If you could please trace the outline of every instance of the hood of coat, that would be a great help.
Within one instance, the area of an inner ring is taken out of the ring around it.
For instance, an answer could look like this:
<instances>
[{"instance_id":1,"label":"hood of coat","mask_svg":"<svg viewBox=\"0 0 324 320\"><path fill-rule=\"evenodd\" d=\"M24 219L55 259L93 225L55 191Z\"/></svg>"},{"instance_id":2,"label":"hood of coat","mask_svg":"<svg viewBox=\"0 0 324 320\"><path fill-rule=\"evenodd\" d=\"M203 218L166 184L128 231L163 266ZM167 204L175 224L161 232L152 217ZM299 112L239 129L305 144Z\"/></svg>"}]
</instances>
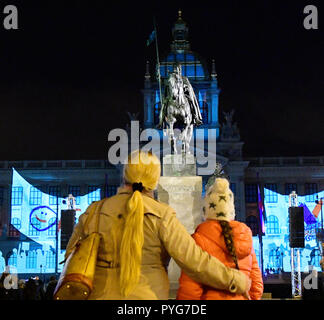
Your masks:
<instances>
[{"instance_id":1,"label":"hood of coat","mask_svg":"<svg viewBox=\"0 0 324 320\"><path fill-rule=\"evenodd\" d=\"M241 259L251 254L253 246L251 229L243 223L236 221L230 221L229 223L232 230L233 239L236 252L238 259ZM196 232L204 236L213 242L223 250L228 253L225 242L224 237L222 234L222 229L220 223L216 220L209 219L197 227Z\"/></svg>"}]
</instances>

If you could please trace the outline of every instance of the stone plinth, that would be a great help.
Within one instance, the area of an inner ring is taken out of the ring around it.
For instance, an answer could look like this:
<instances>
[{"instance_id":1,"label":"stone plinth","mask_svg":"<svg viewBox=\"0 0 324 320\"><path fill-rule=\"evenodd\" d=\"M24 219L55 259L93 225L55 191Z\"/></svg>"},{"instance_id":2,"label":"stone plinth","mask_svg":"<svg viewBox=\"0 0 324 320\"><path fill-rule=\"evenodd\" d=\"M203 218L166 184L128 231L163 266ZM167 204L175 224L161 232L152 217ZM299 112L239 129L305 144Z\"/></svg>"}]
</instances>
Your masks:
<instances>
[{"instance_id":1,"label":"stone plinth","mask_svg":"<svg viewBox=\"0 0 324 320\"><path fill-rule=\"evenodd\" d=\"M180 159L181 155L170 155L169 158L170 163L163 164L163 175L160 179L157 191L158 200L168 204L175 210L177 217L187 230L189 234L193 233L198 224L202 223L202 177L196 175L196 166L194 157L190 155L186 160L190 160L191 163L184 164L184 159ZM181 271L173 259L171 259L168 268L168 273L170 284L170 298L175 298L178 287L178 281ZM183 174L183 176L175 176L179 172ZM172 175L173 176L166 176L166 173ZM178 164L174 162L178 160ZM167 155L163 160L168 157Z\"/></svg>"},{"instance_id":2,"label":"stone plinth","mask_svg":"<svg viewBox=\"0 0 324 320\"><path fill-rule=\"evenodd\" d=\"M201 206L202 200L202 177L198 176L174 177L167 177L161 176L158 187L158 200L165 203L169 204L176 212L177 217L185 227L190 234L194 232L196 227L202 220Z\"/></svg>"},{"instance_id":3,"label":"stone plinth","mask_svg":"<svg viewBox=\"0 0 324 320\"><path fill-rule=\"evenodd\" d=\"M190 154L177 154L175 155L167 155L163 157L162 166L163 172L163 176L168 176L172 177L173 176L177 177L190 176L196 176L196 162L194 156Z\"/></svg>"}]
</instances>

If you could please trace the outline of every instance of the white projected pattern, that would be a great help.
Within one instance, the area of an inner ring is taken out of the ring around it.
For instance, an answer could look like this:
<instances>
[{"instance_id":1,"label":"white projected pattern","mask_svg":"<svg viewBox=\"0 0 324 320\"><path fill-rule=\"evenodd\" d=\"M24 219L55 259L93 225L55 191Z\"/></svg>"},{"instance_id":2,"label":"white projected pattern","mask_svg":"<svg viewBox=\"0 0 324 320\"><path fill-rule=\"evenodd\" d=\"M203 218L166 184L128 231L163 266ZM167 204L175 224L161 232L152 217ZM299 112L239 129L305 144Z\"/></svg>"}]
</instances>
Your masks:
<instances>
[{"instance_id":1,"label":"white projected pattern","mask_svg":"<svg viewBox=\"0 0 324 320\"><path fill-rule=\"evenodd\" d=\"M13 249L12 258L8 260L10 264L17 268L18 273L51 273L55 272L56 229L56 217L58 211L58 262L63 261L65 250L60 250L60 245L61 235L60 228L61 210L67 209L67 204L62 204L65 198L52 196L39 190L33 186L27 181L13 168L12 185L12 196L19 198L19 201L12 200L11 211L11 224L22 234L34 241L34 243L25 241L21 241L17 248ZM100 200L100 187L94 191L88 194L79 197L79 205L76 205L76 224L81 213L85 212L89 204L89 200ZM61 272L63 264L58 264L58 271ZM55 203L58 199L58 205Z\"/></svg>"},{"instance_id":2,"label":"white projected pattern","mask_svg":"<svg viewBox=\"0 0 324 320\"><path fill-rule=\"evenodd\" d=\"M276 270L281 269L285 272L291 272L290 259L289 232L288 196L277 193L272 197L272 203L264 201L264 205L267 218L265 237L263 235L263 260L264 270L272 268ZM305 248L301 249L301 272L308 271L310 265L314 266L316 270L321 271L319 263L320 258L320 252L319 245L316 240L316 233L315 229L321 227L321 212L316 218L312 213L316 205L315 200L317 195L319 200L324 197L324 191L315 194L306 196L298 196L298 206L304 206L304 210L305 220L304 224L305 230ZM254 247L257 254L260 258L260 249L258 236L253 237ZM268 194L272 192L264 188L264 194Z\"/></svg>"}]
</instances>

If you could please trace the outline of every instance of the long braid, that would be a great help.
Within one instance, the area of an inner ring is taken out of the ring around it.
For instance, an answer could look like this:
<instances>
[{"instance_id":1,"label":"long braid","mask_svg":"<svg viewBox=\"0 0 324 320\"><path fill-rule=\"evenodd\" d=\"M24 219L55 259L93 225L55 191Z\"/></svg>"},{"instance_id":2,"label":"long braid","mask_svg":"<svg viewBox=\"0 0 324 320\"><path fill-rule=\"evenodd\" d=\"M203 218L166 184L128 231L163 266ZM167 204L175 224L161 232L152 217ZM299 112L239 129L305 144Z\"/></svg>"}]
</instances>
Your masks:
<instances>
[{"instance_id":1,"label":"long braid","mask_svg":"<svg viewBox=\"0 0 324 320\"><path fill-rule=\"evenodd\" d=\"M232 229L230 226L228 221L220 220L219 220L222 230L222 234L223 234L227 250L228 250L231 256L234 261L236 268L239 269L236 253L233 239L232 234Z\"/></svg>"}]
</instances>

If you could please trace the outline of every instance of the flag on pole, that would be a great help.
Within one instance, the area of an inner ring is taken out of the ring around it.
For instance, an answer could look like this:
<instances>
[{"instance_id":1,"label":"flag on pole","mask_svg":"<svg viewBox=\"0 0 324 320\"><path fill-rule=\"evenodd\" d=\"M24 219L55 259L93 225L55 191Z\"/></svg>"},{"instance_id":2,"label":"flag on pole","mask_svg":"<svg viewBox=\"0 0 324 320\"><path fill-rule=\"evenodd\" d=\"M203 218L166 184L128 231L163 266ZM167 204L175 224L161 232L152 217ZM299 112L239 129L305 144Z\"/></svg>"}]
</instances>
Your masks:
<instances>
[{"instance_id":1,"label":"flag on pole","mask_svg":"<svg viewBox=\"0 0 324 320\"><path fill-rule=\"evenodd\" d=\"M264 208L262 199L260 189L258 184L258 202L259 216L261 231L264 236L265 232L265 227L266 217Z\"/></svg>"},{"instance_id":2,"label":"flag on pole","mask_svg":"<svg viewBox=\"0 0 324 320\"><path fill-rule=\"evenodd\" d=\"M156 31L154 30L153 30L148 39L146 43L148 47L155 39L156 35Z\"/></svg>"},{"instance_id":3,"label":"flag on pole","mask_svg":"<svg viewBox=\"0 0 324 320\"><path fill-rule=\"evenodd\" d=\"M150 35L148 40L147 41L147 46L148 46L155 40L156 53L157 57L157 76L159 85L160 103L162 107L163 105L162 97L161 82L160 66L159 55L158 44L157 33L156 20L154 16L153 18L153 24L154 28Z\"/></svg>"}]
</instances>

